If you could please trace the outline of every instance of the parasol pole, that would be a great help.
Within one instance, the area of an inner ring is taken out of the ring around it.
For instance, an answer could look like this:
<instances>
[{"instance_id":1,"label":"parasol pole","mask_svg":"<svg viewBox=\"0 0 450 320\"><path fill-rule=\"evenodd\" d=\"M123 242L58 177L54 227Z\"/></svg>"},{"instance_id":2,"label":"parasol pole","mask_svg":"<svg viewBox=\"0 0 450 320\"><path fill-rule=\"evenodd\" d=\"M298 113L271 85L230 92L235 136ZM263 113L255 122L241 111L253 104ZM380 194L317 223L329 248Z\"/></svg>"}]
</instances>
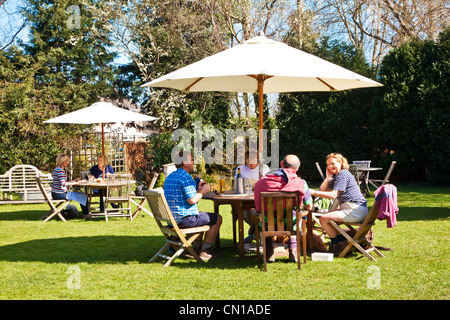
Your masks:
<instances>
[{"instance_id":1,"label":"parasol pole","mask_svg":"<svg viewBox=\"0 0 450 320\"><path fill-rule=\"evenodd\" d=\"M105 156L104 137L104 123L101 123L102 133L102 151L103 167L104 165L103 172L103 179L107 178L105 176L106 161Z\"/></svg>"},{"instance_id":2,"label":"parasol pole","mask_svg":"<svg viewBox=\"0 0 450 320\"><path fill-rule=\"evenodd\" d=\"M259 179L261 179L263 175L263 93L265 77L264 75L260 74L257 79L258 81L258 87L259 109L259 148L258 146L259 152L259 157L258 155L259 163Z\"/></svg>"}]
</instances>

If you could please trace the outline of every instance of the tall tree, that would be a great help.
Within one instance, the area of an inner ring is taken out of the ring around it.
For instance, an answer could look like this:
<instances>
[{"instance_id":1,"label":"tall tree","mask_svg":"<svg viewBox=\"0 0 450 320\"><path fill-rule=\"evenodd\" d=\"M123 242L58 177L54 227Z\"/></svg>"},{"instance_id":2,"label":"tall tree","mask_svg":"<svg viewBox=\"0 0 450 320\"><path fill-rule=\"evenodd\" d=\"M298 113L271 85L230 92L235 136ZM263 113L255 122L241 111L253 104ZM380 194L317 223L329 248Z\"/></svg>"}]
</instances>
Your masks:
<instances>
[{"instance_id":1,"label":"tall tree","mask_svg":"<svg viewBox=\"0 0 450 320\"><path fill-rule=\"evenodd\" d=\"M117 0L109 1L107 5L100 1L93 3L84 0L83 5L107 27L109 31L107 36L121 52L133 62L121 69L127 72L126 76L122 76L122 85L128 85L127 91L134 97L136 102L141 103L144 111L159 117L158 124L163 130L172 130L182 126L188 126L197 119L201 119L219 126L225 126L228 121L228 108L214 106L214 102L221 106L228 103L230 96L226 94L204 93L192 93L188 94L169 89L142 89L139 85L201 59L224 48L222 36L214 15L214 1L174 1L152 0L133 0L125 2Z\"/></svg>"},{"instance_id":2,"label":"tall tree","mask_svg":"<svg viewBox=\"0 0 450 320\"><path fill-rule=\"evenodd\" d=\"M414 38L436 40L438 34L450 19L450 11L448 7L448 0L395 0L324 0L317 3L314 7L317 17L315 25L326 35L340 40L345 39L351 43L357 48L365 51L373 66L379 66L382 58L390 49L398 46L405 42Z\"/></svg>"},{"instance_id":3,"label":"tall tree","mask_svg":"<svg viewBox=\"0 0 450 320\"><path fill-rule=\"evenodd\" d=\"M450 125L450 113L449 109L450 99L450 29L447 28L436 42L431 40L421 41L415 39L407 42L391 51L385 58L380 69L380 79L384 86L381 90L381 95L376 99L373 107L370 111L371 123L377 124L369 128L371 144L381 151L386 149L392 153L385 161L397 160L396 173L407 179L421 180L426 178L432 181L447 184L450 177L450 170L448 166L448 160L450 156Z\"/></svg>"},{"instance_id":4,"label":"tall tree","mask_svg":"<svg viewBox=\"0 0 450 320\"><path fill-rule=\"evenodd\" d=\"M32 164L42 169L49 169L50 162L54 162L54 157L50 155L57 153L59 148L58 143L62 133L53 131L49 128L45 128L42 122L46 120L45 111L38 110L42 107L46 106L46 95L42 90L38 91L34 85L34 73L41 67L39 63L35 63L31 57L24 55L22 51L14 46L10 46L4 51L0 52L0 130L2 134L0 141L0 172L4 172L15 165L25 163Z\"/></svg>"},{"instance_id":5,"label":"tall tree","mask_svg":"<svg viewBox=\"0 0 450 320\"><path fill-rule=\"evenodd\" d=\"M100 96L111 94L112 90L108 82L113 78L112 62L116 54L107 49L110 43L106 37L92 37L92 30L102 30L102 26L92 14L78 5L77 1L65 0L56 1L50 0L27 0L28 4L25 13L30 24L30 41L24 45L26 53L43 62L44 67L36 77L37 84L44 85L51 83L52 86L64 87L68 85L82 85L90 91L91 99L96 99Z\"/></svg>"},{"instance_id":6,"label":"tall tree","mask_svg":"<svg viewBox=\"0 0 450 320\"><path fill-rule=\"evenodd\" d=\"M72 147L84 128L76 125L50 125L41 123L46 119L84 107L102 97L113 94L112 82L113 78L113 70L110 66L114 56L107 49L108 41L90 37L90 31L93 27L102 28L88 12L83 12L76 1L43 1L27 0L24 13L30 28L30 42L23 45L22 51L13 46L4 51L1 57L1 79L2 93L0 102L1 108L0 126L5 129L2 143L6 143L11 151L11 157L5 160L5 166L21 163L29 163L48 169L53 166L56 154L64 147Z\"/></svg>"}]
</instances>

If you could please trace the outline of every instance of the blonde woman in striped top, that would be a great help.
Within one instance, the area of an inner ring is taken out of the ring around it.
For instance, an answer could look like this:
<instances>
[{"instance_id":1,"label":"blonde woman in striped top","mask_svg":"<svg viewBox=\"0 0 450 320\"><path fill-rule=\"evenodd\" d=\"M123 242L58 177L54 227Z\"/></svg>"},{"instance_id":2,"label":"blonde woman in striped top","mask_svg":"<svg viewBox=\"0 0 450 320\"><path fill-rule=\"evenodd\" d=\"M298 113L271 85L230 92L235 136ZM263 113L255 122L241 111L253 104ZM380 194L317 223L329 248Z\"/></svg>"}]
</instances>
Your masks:
<instances>
[{"instance_id":1,"label":"blonde woman in striped top","mask_svg":"<svg viewBox=\"0 0 450 320\"><path fill-rule=\"evenodd\" d=\"M344 249L347 244L346 238L338 233L328 221L332 220L338 223L353 222L362 222L368 214L367 201L361 193L360 189L353 175L347 170L349 166L347 159L338 153L331 153L326 158L327 169L326 170L326 178L321 185L319 190L309 190L313 196L329 199L337 199L339 202L339 209L329 212L320 217L320 223L325 231L330 237L331 243L329 251L337 255Z\"/></svg>"},{"instance_id":2,"label":"blonde woman in striped top","mask_svg":"<svg viewBox=\"0 0 450 320\"><path fill-rule=\"evenodd\" d=\"M64 169L70 162L70 157L66 154L62 153L57 156L56 163L56 167L53 172L53 176L52 187L51 191L52 199L57 200L62 200L66 199L67 195L68 187L81 179L78 178L72 182L68 182L66 174ZM83 215L88 215L88 210L86 206L80 204L82 211ZM75 206L69 204L66 208L66 210L73 209L75 207L76 212L77 211Z\"/></svg>"}]
</instances>

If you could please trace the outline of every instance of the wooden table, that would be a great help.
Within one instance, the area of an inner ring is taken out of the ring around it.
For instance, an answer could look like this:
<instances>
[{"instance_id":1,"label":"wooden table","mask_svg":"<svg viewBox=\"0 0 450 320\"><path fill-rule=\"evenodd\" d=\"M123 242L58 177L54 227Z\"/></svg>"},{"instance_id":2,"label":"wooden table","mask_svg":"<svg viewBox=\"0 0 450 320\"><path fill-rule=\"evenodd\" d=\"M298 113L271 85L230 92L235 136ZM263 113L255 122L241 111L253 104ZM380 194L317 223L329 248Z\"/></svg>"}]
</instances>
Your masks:
<instances>
[{"instance_id":1,"label":"wooden table","mask_svg":"<svg viewBox=\"0 0 450 320\"><path fill-rule=\"evenodd\" d=\"M86 188L85 189L85 191L88 195L88 199L87 206L90 214L90 207L91 195L93 194L93 190L96 189L107 189L107 184L106 180L95 179L96 180L83 180L79 181L75 184L73 185ZM131 180L130 183L131 184L135 183L137 181ZM126 183L124 179L124 181L124 186ZM105 193L104 196L106 196ZM120 184L120 179L119 182Z\"/></svg>"},{"instance_id":2,"label":"wooden table","mask_svg":"<svg viewBox=\"0 0 450 320\"><path fill-rule=\"evenodd\" d=\"M238 216L238 235L239 255L241 258L244 257L244 224L243 214L244 210L250 210L255 207L254 198L254 194L235 194L234 191L226 191L224 195L220 195L214 192L210 192L204 195L203 199L211 200L214 201L214 212L219 215L219 205L231 205L232 209L232 212L237 212ZM307 230L313 230L313 224L312 213L313 212L309 211L307 217ZM308 247L311 251L313 247L312 238L312 232L307 232L307 239Z\"/></svg>"},{"instance_id":3,"label":"wooden table","mask_svg":"<svg viewBox=\"0 0 450 320\"><path fill-rule=\"evenodd\" d=\"M214 204L214 212L219 215L219 205L231 205L233 212L237 212L238 216L238 237L239 255L241 258L244 257L244 221L243 214L244 210L251 210L251 208L255 208L254 199L253 193L249 194L235 194L234 191L227 191L223 195L219 195L213 192L210 192L204 195L203 199L213 200Z\"/></svg>"},{"instance_id":4,"label":"wooden table","mask_svg":"<svg viewBox=\"0 0 450 320\"><path fill-rule=\"evenodd\" d=\"M367 177L368 173L374 171L380 171L384 168L379 167L375 167L359 168L358 166L357 170L359 174L360 172L359 176L361 192L362 192L364 196L369 195L370 195L369 184L369 180ZM362 182L364 181L364 187L362 183Z\"/></svg>"}]
</instances>

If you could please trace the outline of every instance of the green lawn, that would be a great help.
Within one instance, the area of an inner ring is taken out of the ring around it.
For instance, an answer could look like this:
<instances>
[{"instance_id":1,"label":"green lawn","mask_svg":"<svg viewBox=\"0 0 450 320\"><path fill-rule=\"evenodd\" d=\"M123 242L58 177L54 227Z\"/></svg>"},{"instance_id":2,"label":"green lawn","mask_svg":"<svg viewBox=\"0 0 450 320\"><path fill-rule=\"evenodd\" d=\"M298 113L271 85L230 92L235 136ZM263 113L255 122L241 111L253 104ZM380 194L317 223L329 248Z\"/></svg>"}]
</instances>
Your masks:
<instances>
[{"instance_id":1,"label":"green lawn","mask_svg":"<svg viewBox=\"0 0 450 320\"><path fill-rule=\"evenodd\" d=\"M310 256L300 271L294 264L281 261L268 265L268 272L263 272L260 264L252 256L239 260L236 247L222 248L223 258L200 265L192 260L178 259L170 268L163 268L161 260L153 264L146 263L162 245L163 240L153 219L145 214L131 222L124 218L114 218L107 223L103 220L95 221L71 220L65 223L55 219L45 223L38 220L47 210L46 204L21 205L0 205L0 299L75 299L79 300L116 299L283 299L376 299L449 299L449 272L450 188L415 186L398 186L399 205L398 226L388 230L385 221L378 221L375 227L375 244L392 248L394 251L382 251L387 258L372 262L356 252L347 258L336 258L331 262L312 262ZM221 207L224 223L221 233L222 244L226 246L232 243L230 207ZM212 202L202 199L199 210L212 211ZM368 203L374 203L371 196Z\"/></svg>"}]
</instances>

